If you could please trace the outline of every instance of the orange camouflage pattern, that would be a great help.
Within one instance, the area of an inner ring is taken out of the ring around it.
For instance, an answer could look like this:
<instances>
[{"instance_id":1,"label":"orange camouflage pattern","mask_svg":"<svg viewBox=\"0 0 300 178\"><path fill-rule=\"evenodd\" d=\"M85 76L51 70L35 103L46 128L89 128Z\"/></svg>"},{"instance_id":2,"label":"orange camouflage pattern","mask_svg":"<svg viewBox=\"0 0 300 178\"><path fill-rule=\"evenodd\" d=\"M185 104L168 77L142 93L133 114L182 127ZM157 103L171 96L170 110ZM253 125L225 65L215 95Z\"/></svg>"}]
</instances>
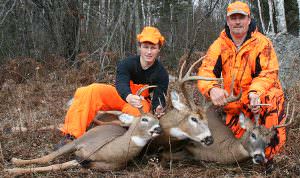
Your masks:
<instances>
[{"instance_id":1,"label":"orange camouflage pattern","mask_svg":"<svg viewBox=\"0 0 300 178\"><path fill-rule=\"evenodd\" d=\"M253 120L254 120L252 113L248 107L249 105L248 92L256 92L260 97L262 103L268 103L272 105L268 107L262 107L260 114L260 124L264 124L268 128L285 122L284 105L284 95L278 76L279 66L275 51L270 40L256 30L252 33L250 38L242 44L238 50L233 41L229 38L224 29L217 40L211 45L203 62L198 71L198 76L211 77L223 77L224 81L223 85L225 90L230 94L230 86L234 77L234 85L233 90L235 95L237 95L241 88L243 92L240 100L226 105L223 110L227 113L226 122L227 126L231 129L237 138L239 138L243 135L244 131L238 124L238 114L242 111ZM270 159L279 151L284 144L286 139L286 135L285 128L278 128L277 138L273 139L273 144L266 149L266 156ZM220 86L216 81L206 81L198 80L198 88L203 95L209 98L209 92L212 87Z\"/></svg>"}]
</instances>

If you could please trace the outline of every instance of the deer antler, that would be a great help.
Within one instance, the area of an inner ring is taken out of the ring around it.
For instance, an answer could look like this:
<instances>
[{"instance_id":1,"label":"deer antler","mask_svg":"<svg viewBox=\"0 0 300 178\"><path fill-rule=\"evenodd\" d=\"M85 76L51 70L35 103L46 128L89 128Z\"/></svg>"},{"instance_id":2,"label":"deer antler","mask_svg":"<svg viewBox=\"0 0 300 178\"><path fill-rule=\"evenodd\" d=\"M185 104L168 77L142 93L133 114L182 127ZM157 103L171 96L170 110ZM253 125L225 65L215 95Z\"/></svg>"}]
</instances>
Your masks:
<instances>
[{"instance_id":1,"label":"deer antler","mask_svg":"<svg viewBox=\"0 0 300 178\"><path fill-rule=\"evenodd\" d=\"M137 91L136 95L140 96L142 92L146 90L146 89L158 87L155 85L147 85L141 88ZM145 114L144 110L143 112L143 107L139 108L138 108L141 114Z\"/></svg>"},{"instance_id":2,"label":"deer antler","mask_svg":"<svg viewBox=\"0 0 300 178\"><path fill-rule=\"evenodd\" d=\"M191 72L195 65L201 61L206 57L204 56L200 58L195 62L194 62L188 70L184 77L182 77L182 75L183 69L186 64L186 62L185 60L181 67L179 77L179 85L181 90L183 94L185 99L187 100L187 104L188 104L190 108L195 109L196 109L196 107L194 103L192 102L192 98L190 98L184 86L184 84L186 81L195 80L215 81L221 81L224 79L220 78L211 78L199 76L190 76Z\"/></svg>"},{"instance_id":3,"label":"deer antler","mask_svg":"<svg viewBox=\"0 0 300 178\"><path fill-rule=\"evenodd\" d=\"M295 105L293 105L292 116L291 114L291 119L289 119L289 121L287 123L275 126L273 126L273 129L275 129L283 127L287 127L288 126L293 122L294 118L295 109ZM287 110L286 119L289 115L289 103L288 101L287 108Z\"/></svg>"},{"instance_id":4,"label":"deer antler","mask_svg":"<svg viewBox=\"0 0 300 178\"><path fill-rule=\"evenodd\" d=\"M242 89L240 86L240 91L238 95L236 96L234 96L234 91L233 93L234 89L233 91L234 84L235 76L233 76L232 79L230 87L230 93L229 97L226 98L226 102L229 103L236 101L237 101L241 98L242 94Z\"/></svg>"},{"instance_id":5,"label":"deer antler","mask_svg":"<svg viewBox=\"0 0 300 178\"><path fill-rule=\"evenodd\" d=\"M179 82L183 84L185 82L191 80L197 80L214 81L221 81L224 79L220 78L213 78L198 76L190 76L191 72L195 65L202 61L205 57L205 56L202 57L197 60L197 61L192 64L183 78L182 77L182 72L184 67L186 63L186 62L185 60L182 66L181 66L179 78Z\"/></svg>"}]
</instances>

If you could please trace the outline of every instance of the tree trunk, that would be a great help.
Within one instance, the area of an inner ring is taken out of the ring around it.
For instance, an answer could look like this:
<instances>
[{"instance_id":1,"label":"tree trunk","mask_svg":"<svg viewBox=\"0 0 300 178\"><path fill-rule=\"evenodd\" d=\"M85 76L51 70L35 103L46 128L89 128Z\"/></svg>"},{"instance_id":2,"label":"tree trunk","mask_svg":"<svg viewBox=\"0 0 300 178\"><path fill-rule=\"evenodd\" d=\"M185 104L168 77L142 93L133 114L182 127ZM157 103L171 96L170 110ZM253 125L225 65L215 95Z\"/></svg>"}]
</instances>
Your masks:
<instances>
[{"instance_id":1,"label":"tree trunk","mask_svg":"<svg viewBox=\"0 0 300 178\"><path fill-rule=\"evenodd\" d=\"M260 0L257 0L258 7L259 11L259 15L261 23L262 28L264 35L266 32L265 25L262 17L262 13L260 4Z\"/></svg>"},{"instance_id":2,"label":"tree trunk","mask_svg":"<svg viewBox=\"0 0 300 178\"><path fill-rule=\"evenodd\" d=\"M139 13L140 15L139 11L140 7L139 9L139 0L134 0L134 7L135 15L134 13L135 17L135 33L136 31L135 35L137 36L140 32L141 27L140 26L140 22ZM138 42L136 39L136 53L138 50Z\"/></svg>"},{"instance_id":3,"label":"tree trunk","mask_svg":"<svg viewBox=\"0 0 300 178\"><path fill-rule=\"evenodd\" d=\"M299 19L298 25L299 29L298 27L298 36L300 39L300 0L297 0L298 6L298 14L299 16L298 21Z\"/></svg>"},{"instance_id":4,"label":"tree trunk","mask_svg":"<svg viewBox=\"0 0 300 178\"><path fill-rule=\"evenodd\" d=\"M270 18L269 22L269 26L267 32L268 30L268 33L273 35L274 33L275 35L275 32L273 20L273 6L274 8L272 0L268 0L269 12L269 20Z\"/></svg>"},{"instance_id":5,"label":"tree trunk","mask_svg":"<svg viewBox=\"0 0 300 178\"><path fill-rule=\"evenodd\" d=\"M152 25L152 21L151 8L151 0L148 0L147 3L147 13L146 20L147 18L146 23L147 26L151 26Z\"/></svg>"},{"instance_id":6,"label":"tree trunk","mask_svg":"<svg viewBox=\"0 0 300 178\"><path fill-rule=\"evenodd\" d=\"M31 1L44 12L44 15L45 21L48 26L50 37L52 40L54 44L54 48L56 52L56 54L61 54L63 53L62 49L64 45L63 44L61 31L60 20L55 10L57 9L57 7L63 5L59 2L55 3L48 2L46 1L44 2L36 0L35 1Z\"/></svg>"},{"instance_id":7,"label":"tree trunk","mask_svg":"<svg viewBox=\"0 0 300 178\"><path fill-rule=\"evenodd\" d=\"M170 41L172 53L175 54L175 30L174 25L175 27L174 22L174 8L172 3L170 3L170 25L171 37L171 41Z\"/></svg>"},{"instance_id":8,"label":"tree trunk","mask_svg":"<svg viewBox=\"0 0 300 178\"><path fill-rule=\"evenodd\" d=\"M142 18L143 26L145 26L146 22L145 21L146 17L145 16L145 9L144 0L141 0L141 4Z\"/></svg>"},{"instance_id":9,"label":"tree trunk","mask_svg":"<svg viewBox=\"0 0 300 178\"><path fill-rule=\"evenodd\" d=\"M88 29L89 21L90 11L91 6L90 8L91 4L91 0L89 0L87 6L86 20L85 25L85 32L87 35Z\"/></svg>"},{"instance_id":10,"label":"tree trunk","mask_svg":"<svg viewBox=\"0 0 300 178\"><path fill-rule=\"evenodd\" d=\"M78 51L79 47L79 42L80 22L80 17L79 19L80 13L80 9L79 11L80 4L80 0L68 0L67 3L68 8L66 12L66 15L64 19L63 27L64 31L64 36L63 34L65 46L64 55L72 65L75 60L75 57Z\"/></svg>"},{"instance_id":11,"label":"tree trunk","mask_svg":"<svg viewBox=\"0 0 300 178\"><path fill-rule=\"evenodd\" d=\"M276 15L277 27L277 33L283 33L287 32L286 20L285 15L284 0L274 0L275 4Z\"/></svg>"}]
</instances>

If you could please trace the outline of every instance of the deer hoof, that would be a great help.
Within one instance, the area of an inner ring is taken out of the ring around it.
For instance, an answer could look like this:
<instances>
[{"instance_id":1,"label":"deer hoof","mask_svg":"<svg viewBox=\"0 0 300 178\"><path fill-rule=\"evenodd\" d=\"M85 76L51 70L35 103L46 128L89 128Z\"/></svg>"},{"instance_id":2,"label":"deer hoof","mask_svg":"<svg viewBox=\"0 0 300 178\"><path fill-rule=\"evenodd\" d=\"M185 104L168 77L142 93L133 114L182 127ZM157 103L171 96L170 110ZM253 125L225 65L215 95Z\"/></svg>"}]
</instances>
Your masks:
<instances>
[{"instance_id":1,"label":"deer hoof","mask_svg":"<svg viewBox=\"0 0 300 178\"><path fill-rule=\"evenodd\" d=\"M149 158L148 163L152 165L157 165L160 161L159 157L157 156L152 156L154 157Z\"/></svg>"}]
</instances>

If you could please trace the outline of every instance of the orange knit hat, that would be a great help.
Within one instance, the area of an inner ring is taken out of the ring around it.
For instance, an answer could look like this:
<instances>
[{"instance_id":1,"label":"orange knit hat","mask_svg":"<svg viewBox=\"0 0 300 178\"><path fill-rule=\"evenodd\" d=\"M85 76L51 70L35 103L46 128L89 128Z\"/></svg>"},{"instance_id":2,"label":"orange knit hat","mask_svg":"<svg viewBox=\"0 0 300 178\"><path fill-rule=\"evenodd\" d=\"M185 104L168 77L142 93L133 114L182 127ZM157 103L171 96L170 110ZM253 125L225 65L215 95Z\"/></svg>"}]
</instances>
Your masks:
<instances>
[{"instance_id":1,"label":"orange knit hat","mask_svg":"<svg viewBox=\"0 0 300 178\"><path fill-rule=\"evenodd\" d=\"M228 5L227 12L227 16L229 16L233 14L239 14L248 15L249 17L250 13L250 9L249 7L246 3L239 1L235 1L237 2L234 2Z\"/></svg>"},{"instance_id":2,"label":"orange knit hat","mask_svg":"<svg viewBox=\"0 0 300 178\"><path fill-rule=\"evenodd\" d=\"M145 42L150 42L154 44L158 44L159 43L161 47L164 44L165 40L165 38L161 35L160 31L156 28L155 27L147 26L146 28L145 26L141 33L137 35L137 39L140 43Z\"/></svg>"}]
</instances>

